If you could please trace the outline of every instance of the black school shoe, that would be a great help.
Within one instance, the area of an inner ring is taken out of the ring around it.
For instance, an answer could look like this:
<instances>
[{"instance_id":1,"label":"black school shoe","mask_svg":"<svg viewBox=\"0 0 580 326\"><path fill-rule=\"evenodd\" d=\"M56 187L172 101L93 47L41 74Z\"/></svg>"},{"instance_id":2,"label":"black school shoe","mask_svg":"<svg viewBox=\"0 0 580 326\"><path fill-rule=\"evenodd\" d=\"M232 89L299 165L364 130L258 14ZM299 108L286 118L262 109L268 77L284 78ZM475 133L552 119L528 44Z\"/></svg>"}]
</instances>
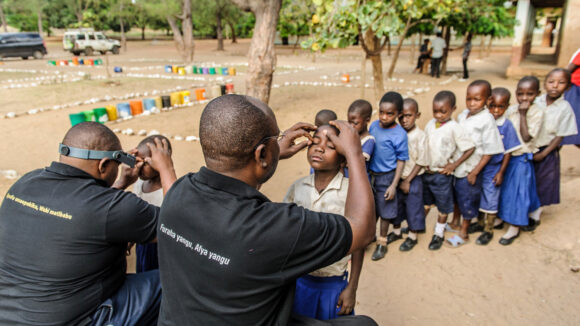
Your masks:
<instances>
[{"instance_id":1,"label":"black school shoe","mask_svg":"<svg viewBox=\"0 0 580 326\"><path fill-rule=\"evenodd\" d=\"M397 235L393 232L392 232L387 235L387 244L394 242L403 238L402 234Z\"/></svg>"},{"instance_id":2,"label":"black school shoe","mask_svg":"<svg viewBox=\"0 0 580 326\"><path fill-rule=\"evenodd\" d=\"M379 244L378 243L374 251L371 258L374 262L375 261L382 259L386 255L387 251L387 246Z\"/></svg>"},{"instance_id":3,"label":"black school shoe","mask_svg":"<svg viewBox=\"0 0 580 326\"><path fill-rule=\"evenodd\" d=\"M528 232L534 231L541 223L541 221L537 221L533 219L530 218L527 226L522 226L520 229L521 231Z\"/></svg>"},{"instance_id":4,"label":"black school shoe","mask_svg":"<svg viewBox=\"0 0 580 326\"><path fill-rule=\"evenodd\" d=\"M484 232L477 238L476 243L476 244L481 245L486 245L491 241L493 237L493 233L488 232Z\"/></svg>"},{"instance_id":5,"label":"black school shoe","mask_svg":"<svg viewBox=\"0 0 580 326\"><path fill-rule=\"evenodd\" d=\"M418 242L417 240L414 240L408 237L404 241L399 248L400 251L404 252L412 250L413 248Z\"/></svg>"},{"instance_id":6,"label":"black school shoe","mask_svg":"<svg viewBox=\"0 0 580 326\"><path fill-rule=\"evenodd\" d=\"M519 237L520 234L519 231L517 235L507 239L502 237L499 241L500 244L506 246L511 244L515 239Z\"/></svg>"},{"instance_id":7,"label":"black school shoe","mask_svg":"<svg viewBox=\"0 0 580 326\"><path fill-rule=\"evenodd\" d=\"M431 250L439 250L441 247L444 241L444 237L436 236L438 235L433 235L431 242L429 244L428 249Z\"/></svg>"},{"instance_id":8,"label":"black school shoe","mask_svg":"<svg viewBox=\"0 0 580 326\"><path fill-rule=\"evenodd\" d=\"M478 232L483 232L485 227L477 222L475 223L471 223L468 228L468 234L470 234Z\"/></svg>"},{"instance_id":9,"label":"black school shoe","mask_svg":"<svg viewBox=\"0 0 580 326\"><path fill-rule=\"evenodd\" d=\"M493 229L499 230L503 229L504 225L504 224L503 220L500 224L493 226Z\"/></svg>"}]
</instances>

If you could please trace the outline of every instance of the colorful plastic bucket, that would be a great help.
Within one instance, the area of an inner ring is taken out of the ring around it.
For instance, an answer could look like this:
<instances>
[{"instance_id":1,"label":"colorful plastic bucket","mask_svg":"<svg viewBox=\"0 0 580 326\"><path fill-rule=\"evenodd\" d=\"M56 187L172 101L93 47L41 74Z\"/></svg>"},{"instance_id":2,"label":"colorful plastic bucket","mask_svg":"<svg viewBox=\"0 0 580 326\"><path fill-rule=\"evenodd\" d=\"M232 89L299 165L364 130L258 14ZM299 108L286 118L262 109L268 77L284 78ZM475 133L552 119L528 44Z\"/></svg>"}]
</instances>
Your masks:
<instances>
[{"instance_id":1,"label":"colorful plastic bucket","mask_svg":"<svg viewBox=\"0 0 580 326\"><path fill-rule=\"evenodd\" d=\"M206 99L205 90L204 88L200 88L202 89L197 89L195 90L196 100L198 101L202 101Z\"/></svg>"},{"instance_id":2,"label":"colorful plastic bucket","mask_svg":"<svg viewBox=\"0 0 580 326\"><path fill-rule=\"evenodd\" d=\"M54 60L49 60L48 63L49 65L56 66L56 61Z\"/></svg>"},{"instance_id":3,"label":"colorful plastic bucket","mask_svg":"<svg viewBox=\"0 0 580 326\"><path fill-rule=\"evenodd\" d=\"M182 104L181 99L181 92L173 92L175 93L171 93L170 96L171 106L179 105Z\"/></svg>"},{"instance_id":4,"label":"colorful plastic bucket","mask_svg":"<svg viewBox=\"0 0 580 326\"><path fill-rule=\"evenodd\" d=\"M117 113L120 118L125 118L131 116L131 108L129 103L123 102L117 104Z\"/></svg>"},{"instance_id":5,"label":"colorful plastic bucket","mask_svg":"<svg viewBox=\"0 0 580 326\"><path fill-rule=\"evenodd\" d=\"M350 81L350 75L348 74L343 74L341 78L342 82L347 83L351 82Z\"/></svg>"},{"instance_id":6,"label":"colorful plastic bucket","mask_svg":"<svg viewBox=\"0 0 580 326\"><path fill-rule=\"evenodd\" d=\"M85 59L84 64L89 66L93 66L94 64L94 60L92 59Z\"/></svg>"},{"instance_id":7,"label":"colorful plastic bucket","mask_svg":"<svg viewBox=\"0 0 580 326\"><path fill-rule=\"evenodd\" d=\"M84 113L80 112L82 113L77 113L69 114L69 118L71 123L71 126L75 126L75 125L80 123L85 122L85 117Z\"/></svg>"},{"instance_id":8,"label":"colorful plastic bucket","mask_svg":"<svg viewBox=\"0 0 580 326\"><path fill-rule=\"evenodd\" d=\"M202 67L202 73L205 74L209 74L209 69L204 67L203 69Z\"/></svg>"},{"instance_id":9,"label":"colorful plastic bucket","mask_svg":"<svg viewBox=\"0 0 580 326\"><path fill-rule=\"evenodd\" d=\"M220 91L221 95L225 95L226 93L226 85L220 85Z\"/></svg>"},{"instance_id":10,"label":"colorful plastic bucket","mask_svg":"<svg viewBox=\"0 0 580 326\"><path fill-rule=\"evenodd\" d=\"M233 76L236 75L236 69L232 67L231 66L228 70L228 74Z\"/></svg>"},{"instance_id":11,"label":"colorful plastic bucket","mask_svg":"<svg viewBox=\"0 0 580 326\"><path fill-rule=\"evenodd\" d=\"M162 100L160 96L158 96L154 98L155 102L155 106L157 109L161 109L163 107L162 102Z\"/></svg>"},{"instance_id":12,"label":"colorful plastic bucket","mask_svg":"<svg viewBox=\"0 0 580 326\"><path fill-rule=\"evenodd\" d=\"M102 59L94 59L93 61L95 66L98 65L102 65L103 62Z\"/></svg>"},{"instance_id":13,"label":"colorful plastic bucket","mask_svg":"<svg viewBox=\"0 0 580 326\"><path fill-rule=\"evenodd\" d=\"M169 96L161 96L162 106L162 108L167 108L171 107L171 97Z\"/></svg>"},{"instance_id":14,"label":"colorful plastic bucket","mask_svg":"<svg viewBox=\"0 0 580 326\"><path fill-rule=\"evenodd\" d=\"M118 116L117 115L117 109L115 105L107 105L106 108L109 122L110 121L112 121L117 120Z\"/></svg>"},{"instance_id":15,"label":"colorful plastic bucket","mask_svg":"<svg viewBox=\"0 0 580 326\"><path fill-rule=\"evenodd\" d=\"M139 115L143 113L143 104L141 100L133 100L129 102L131 111L131 114L134 116Z\"/></svg>"},{"instance_id":16,"label":"colorful plastic bucket","mask_svg":"<svg viewBox=\"0 0 580 326\"><path fill-rule=\"evenodd\" d=\"M84 63L84 59L79 59L79 65L84 65L85 61Z\"/></svg>"},{"instance_id":17,"label":"colorful plastic bucket","mask_svg":"<svg viewBox=\"0 0 580 326\"><path fill-rule=\"evenodd\" d=\"M178 69L178 66L174 65L172 67L172 73L177 73Z\"/></svg>"},{"instance_id":18,"label":"colorful plastic bucket","mask_svg":"<svg viewBox=\"0 0 580 326\"><path fill-rule=\"evenodd\" d=\"M85 121L96 121L94 112L91 110L81 112L85 115Z\"/></svg>"},{"instance_id":19,"label":"colorful plastic bucket","mask_svg":"<svg viewBox=\"0 0 580 326\"><path fill-rule=\"evenodd\" d=\"M184 67L179 67L178 70L178 74L181 75L185 75L186 73L186 71Z\"/></svg>"},{"instance_id":20,"label":"colorful plastic bucket","mask_svg":"<svg viewBox=\"0 0 580 326\"><path fill-rule=\"evenodd\" d=\"M234 85L235 84L229 83L225 85L226 89L226 93L229 94L233 94L234 92Z\"/></svg>"},{"instance_id":21,"label":"colorful plastic bucket","mask_svg":"<svg viewBox=\"0 0 580 326\"><path fill-rule=\"evenodd\" d=\"M197 66L193 66L192 69L192 73L194 74L198 74L199 72L198 73L198 68Z\"/></svg>"},{"instance_id":22,"label":"colorful plastic bucket","mask_svg":"<svg viewBox=\"0 0 580 326\"><path fill-rule=\"evenodd\" d=\"M145 98L147 99L143 99L143 106L145 111L149 111L155 107L156 107L156 103L155 99L151 98Z\"/></svg>"},{"instance_id":23,"label":"colorful plastic bucket","mask_svg":"<svg viewBox=\"0 0 580 326\"><path fill-rule=\"evenodd\" d=\"M93 109L93 111L96 121L100 123L104 123L110 120L108 118L107 109L104 107L100 108L97 108Z\"/></svg>"},{"instance_id":24,"label":"colorful plastic bucket","mask_svg":"<svg viewBox=\"0 0 580 326\"><path fill-rule=\"evenodd\" d=\"M221 68L221 72L222 70L221 74L224 75L228 75L228 68Z\"/></svg>"},{"instance_id":25,"label":"colorful plastic bucket","mask_svg":"<svg viewBox=\"0 0 580 326\"><path fill-rule=\"evenodd\" d=\"M209 74L214 75L216 74L216 69L215 67L211 67L210 69L209 67Z\"/></svg>"},{"instance_id":26,"label":"colorful plastic bucket","mask_svg":"<svg viewBox=\"0 0 580 326\"><path fill-rule=\"evenodd\" d=\"M79 58L77 57L73 57L72 59L72 63L75 65L79 65Z\"/></svg>"},{"instance_id":27,"label":"colorful plastic bucket","mask_svg":"<svg viewBox=\"0 0 580 326\"><path fill-rule=\"evenodd\" d=\"M165 68L165 72L168 73L172 73L172 66L170 65L166 65Z\"/></svg>"},{"instance_id":28,"label":"colorful plastic bucket","mask_svg":"<svg viewBox=\"0 0 580 326\"><path fill-rule=\"evenodd\" d=\"M182 104L186 104L191 102L191 95L190 91L184 91L180 92L180 100Z\"/></svg>"},{"instance_id":29,"label":"colorful plastic bucket","mask_svg":"<svg viewBox=\"0 0 580 326\"><path fill-rule=\"evenodd\" d=\"M117 66L115 67L114 68L114 72L117 73L122 73L123 71L122 67Z\"/></svg>"}]
</instances>

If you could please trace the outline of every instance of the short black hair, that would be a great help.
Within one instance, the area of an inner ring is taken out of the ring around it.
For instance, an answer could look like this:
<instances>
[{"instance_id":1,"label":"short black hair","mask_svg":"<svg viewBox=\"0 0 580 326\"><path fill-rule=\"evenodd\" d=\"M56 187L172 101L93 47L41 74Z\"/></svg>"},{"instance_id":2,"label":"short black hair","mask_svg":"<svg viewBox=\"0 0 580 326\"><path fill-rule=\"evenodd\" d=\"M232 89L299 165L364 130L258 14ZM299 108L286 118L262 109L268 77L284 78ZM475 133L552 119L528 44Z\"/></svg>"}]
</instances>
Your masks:
<instances>
[{"instance_id":1,"label":"short black hair","mask_svg":"<svg viewBox=\"0 0 580 326\"><path fill-rule=\"evenodd\" d=\"M412 98L408 98L404 99L404 104L408 104L407 103L414 105L414 106L416 109L416 113L419 113L419 106L416 100Z\"/></svg>"},{"instance_id":2,"label":"short black hair","mask_svg":"<svg viewBox=\"0 0 580 326\"><path fill-rule=\"evenodd\" d=\"M518 82L517 87L520 87L521 84L529 82L535 84L537 92L541 91L540 90L540 80L535 76L529 75L521 78Z\"/></svg>"},{"instance_id":3,"label":"short black hair","mask_svg":"<svg viewBox=\"0 0 580 326\"><path fill-rule=\"evenodd\" d=\"M231 169L238 169L244 167L250 160L257 145L264 139L277 131L272 129L276 128L275 117L270 117L259 105L257 101L251 97L233 94L228 94L216 98L209 102L203 111L200 120L199 134L200 142L206 163L208 159L220 162Z\"/></svg>"},{"instance_id":4,"label":"short black hair","mask_svg":"<svg viewBox=\"0 0 580 326\"><path fill-rule=\"evenodd\" d=\"M392 91L385 93L382 97L379 104L380 105L384 103L390 103L394 104L399 114L400 113L401 113L403 109L403 97L397 92Z\"/></svg>"},{"instance_id":5,"label":"short black hair","mask_svg":"<svg viewBox=\"0 0 580 326\"><path fill-rule=\"evenodd\" d=\"M429 43L431 41L427 38L423 41L425 43Z\"/></svg>"},{"instance_id":6,"label":"short black hair","mask_svg":"<svg viewBox=\"0 0 580 326\"><path fill-rule=\"evenodd\" d=\"M155 145L155 139L163 140L164 139L166 140L168 147L170 153L172 153L172 147L169 139L166 137L162 135L151 135L141 140L142 141L138 144L137 148L146 147L146 144L150 143L151 144Z\"/></svg>"},{"instance_id":7,"label":"short black hair","mask_svg":"<svg viewBox=\"0 0 580 326\"><path fill-rule=\"evenodd\" d=\"M547 80L548 77L554 73L559 72L565 73L563 74L565 75L567 82L567 86L570 86L571 84L571 72L567 69L558 67L551 70L546 76L545 80Z\"/></svg>"},{"instance_id":8,"label":"short black hair","mask_svg":"<svg viewBox=\"0 0 580 326\"><path fill-rule=\"evenodd\" d=\"M511 98L511 94L508 89L507 89L503 87L497 87L492 89L491 96L496 96L494 95L505 97L507 97L507 100L509 104L509 102Z\"/></svg>"},{"instance_id":9,"label":"short black hair","mask_svg":"<svg viewBox=\"0 0 580 326\"><path fill-rule=\"evenodd\" d=\"M432 102L440 102L445 101L449 102L449 103L452 108L456 106L456 98L453 92L446 90L445 90L438 92L435 96Z\"/></svg>"},{"instance_id":10,"label":"short black hair","mask_svg":"<svg viewBox=\"0 0 580 326\"><path fill-rule=\"evenodd\" d=\"M487 95L486 97L489 97L491 94L492 87L490 83L486 80L475 80L469 84L468 88L475 87L485 87Z\"/></svg>"},{"instance_id":11,"label":"short black hair","mask_svg":"<svg viewBox=\"0 0 580 326\"><path fill-rule=\"evenodd\" d=\"M337 115L334 111L327 109L323 109L318 112L315 117L315 124L317 127L323 125L328 125L330 121L337 120Z\"/></svg>"},{"instance_id":12,"label":"short black hair","mask_svg":"<svg viewBox=\"0 0 580 326\"><path fill-rule=\"evenodd\" d=\"M82 122L70 128L65 135L62 141L62 144L72 147L84 149L104 151L112 151L121 150L121 144L119 139L114 132L104 125L96 122Z\"/></svg>"},{"instance_id":13,"label":"short black hair","mask_svg":"<svg viewBox=\"0 0 580 326\"><path fill-rule=\"evenodd\" d=\"M357 113L364 119L369 118L370 120L372 113L372 105L367 101L363 99L357 99L350 105L348 109L348 113Z\"/></svg>"}]
</instances>

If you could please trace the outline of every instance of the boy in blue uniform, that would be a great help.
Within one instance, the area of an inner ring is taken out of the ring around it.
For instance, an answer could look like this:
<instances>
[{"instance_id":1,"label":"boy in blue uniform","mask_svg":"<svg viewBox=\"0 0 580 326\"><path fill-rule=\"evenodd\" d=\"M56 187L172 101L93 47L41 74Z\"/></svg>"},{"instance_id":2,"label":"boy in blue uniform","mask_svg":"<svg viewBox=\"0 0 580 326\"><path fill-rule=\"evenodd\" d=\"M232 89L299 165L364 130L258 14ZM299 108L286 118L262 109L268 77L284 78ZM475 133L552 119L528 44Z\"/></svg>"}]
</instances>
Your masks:
<instances>
[{"instance_id":1,"label":"boy in blue uniform","mask_svg":"<svg viewBox=\"0 0 580 326\"><path fill-rule=\"evenodd\" d=\"M522 147L513 124L506 118L504 114L508 108L511 95L507 89L499 87L492 90L489 102L489 110L495 119L497 127L501 136L504 148L504 153L497 154L493 156L482 171L482 191L479 211L478 222L470 225L468 232L471 233L484 231L475 242L479 245L487 245L493 237L493 228L495 220L497 216L500 197L500 188L503 182L505 172L511 158L511 153Z\"/></svg>"},{"instance_id":2,"label":"boy in blue uniform","mask_svg":"<svg viewBox=\"0 0 580 326\"><path fill-rule=\"evenodd\" d=\"M405 161L409 159L407 134L403 128L397 124L396 120L403 112L403 98L398 92L388 92L381 98L379 106L379 120L372 122L369 132L375 139L375 149L369 167L373 180L372 184L375 197L376 216L380 218L380 235L377 240L377 245L371 260L378 260L383 258L387 251L387 244L402 238L400 224L388 236L387 234L390 222L395 225L397 216L397 189L405 165Z\"/></svg>"},{"instance_id":3,"label":"boy in blue uniform","mask_svg":"<svg viewBox=\"0 0 580 326\"><path fill-rule=\"evenodd\" d=\"M349 124L353 127L360 137L362 151L367 167L367 172L369 163L374 151L375 143L375 138L368 132L368 126L372 113L372 106L368 101L360 99L355 101L349 106L347 115ZM348 177L348 169L344 168L345 176Z\"/></svg>"}]
</instances>

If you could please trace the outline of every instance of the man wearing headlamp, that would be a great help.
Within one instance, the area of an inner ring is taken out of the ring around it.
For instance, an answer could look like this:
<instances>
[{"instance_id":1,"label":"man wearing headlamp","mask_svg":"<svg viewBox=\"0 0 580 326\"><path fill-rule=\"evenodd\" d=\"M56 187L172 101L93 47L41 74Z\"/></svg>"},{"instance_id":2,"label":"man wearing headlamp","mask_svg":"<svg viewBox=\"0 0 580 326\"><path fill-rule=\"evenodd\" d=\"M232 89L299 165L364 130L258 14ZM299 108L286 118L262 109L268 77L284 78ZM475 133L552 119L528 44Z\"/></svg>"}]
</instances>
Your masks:
<instances>
[{"instance_id":1,"label":"man wearing headlamp","mask_svg":"<svg viewBox=\"0 0 580 326\"><path fill-rule=\"evenodd\" d=\"M104 125L92 122L85 122L72 127L65 136L59 148L59 162L53 162L49 167L33 171L25 175L10 188L0 208L0 325L156 325L160 299L160 287L158 270L136 275L126 275L125 251L129 242L144 243L156 241L156 227L159 208L149 204L123 189L136 181L139 170L144 163L149 164L160 172L164 193L170 188L176 178L167 143L159 141L150 146L151 159L144 162L122 151L120 142L116 135ZM121 175L117 180L120 163L131 164L133 168L123 167Z\"/></svg>"}]
</instances>

